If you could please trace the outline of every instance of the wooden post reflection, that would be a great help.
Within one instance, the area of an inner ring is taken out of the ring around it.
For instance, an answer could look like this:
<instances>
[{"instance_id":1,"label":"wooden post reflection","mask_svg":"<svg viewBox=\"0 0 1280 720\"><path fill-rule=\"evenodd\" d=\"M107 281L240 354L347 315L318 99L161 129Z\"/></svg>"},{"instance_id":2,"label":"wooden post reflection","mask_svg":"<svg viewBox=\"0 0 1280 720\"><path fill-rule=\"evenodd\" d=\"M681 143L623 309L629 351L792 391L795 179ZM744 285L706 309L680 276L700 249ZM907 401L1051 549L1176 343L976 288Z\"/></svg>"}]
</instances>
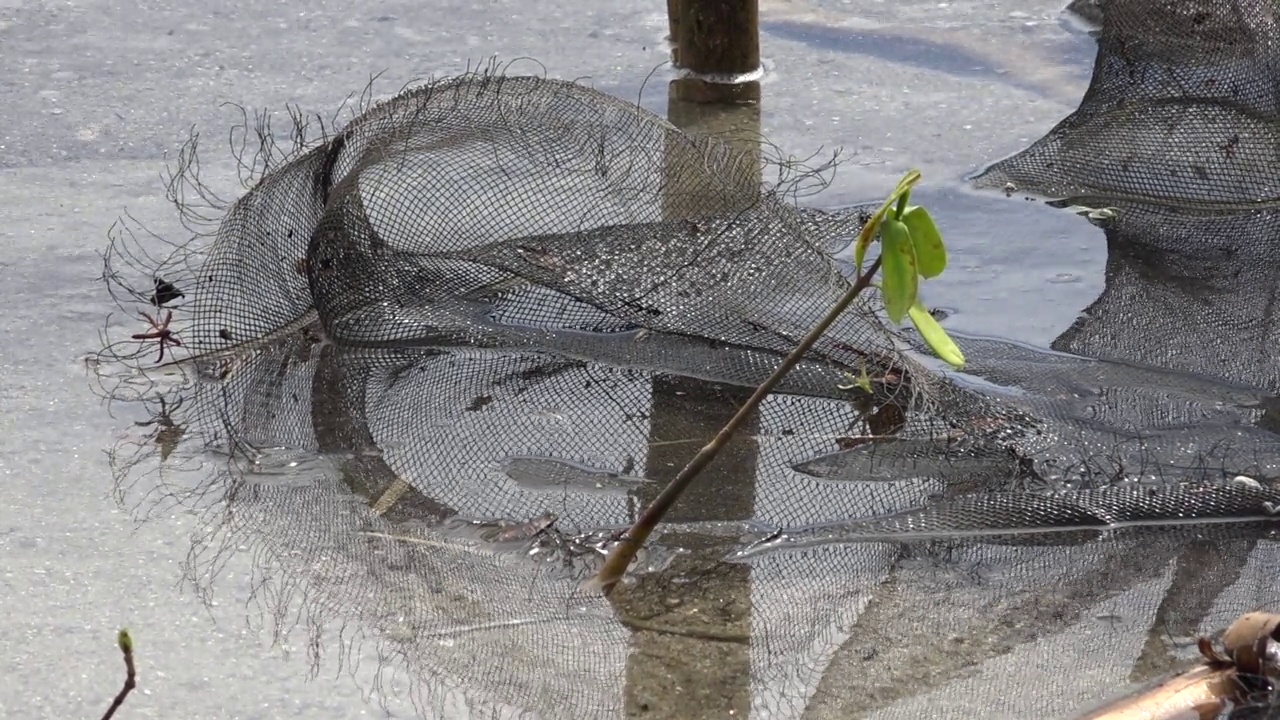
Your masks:
<instances>
[{"instance_id":1,"label":"wooden post reflection","mask_svg":"<svg viewBox=\"0 0 1280 720\"><path fill-rule=\"evenodd\" d=\"M637 577L635 584L618 586L610 597L621 619L634 631L626 671L625 703L627 716L700 718L747 717L751 706L751 604L749 567L718 562L730 548L720 539L687 532L671 541L693 551L678 557L665 572ZM691 134L718 136L741 152L733 178L742 187L730 194L689 184L687 147L668 146L664 214L669 220L740 211L758 196L761 178L759 83L717 86L691 77L670 83L668 120ZM671 375L653 379L649 443L643 472L655 482L637 497L642 507L709 441L751 394L752 388L731 387ZM744 520L754 516L758 424L752 420L720 454L668 516L670 522ZM673 38L687 37L692 28L704 28L709 6L735 6L740 3L669 0L669 7L684 6L671 14ZM753 50L736 56L754 69L759 63L754 20L751 24Z\"/></svg>"},{"instance_id":2,"label":"wooden post reflection","mask_svg":"<svg viewBox=\"0 0 1280 720\"><path fill-rule=\"evenodd\" d=\"M337 346L327 344L317 347L320 358L312 383L312 424L316 439L318 452L339 457L345 456L338 466L340 479L354 494L365 499L374 513L392 522L413 521L439 522L456 514L456 510L422 494L386 464L363 414L366 408L363 395L366 390L364 379L349 377L340 359Z\"/></svg>"}]
</instances>

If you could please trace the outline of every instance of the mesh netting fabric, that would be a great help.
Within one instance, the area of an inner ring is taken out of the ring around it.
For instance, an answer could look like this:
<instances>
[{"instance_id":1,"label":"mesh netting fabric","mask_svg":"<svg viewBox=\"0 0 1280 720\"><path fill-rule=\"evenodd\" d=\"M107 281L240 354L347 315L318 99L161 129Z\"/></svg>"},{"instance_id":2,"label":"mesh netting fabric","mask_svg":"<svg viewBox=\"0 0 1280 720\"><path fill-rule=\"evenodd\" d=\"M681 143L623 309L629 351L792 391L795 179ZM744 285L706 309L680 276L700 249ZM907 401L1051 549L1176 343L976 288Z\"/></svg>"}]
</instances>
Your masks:
<instances>
[{"instance_id":1,"label":"mesh netting fabric","mask_svg":"<svg viewBox=\"0 0 1280 720\"><path fill-rule=\"evenodd\" d=\"M1096 311L1065 336L1086 358L987 339L959 338L969 362L963 374L946 370L879 317L875 295L855 306L767 401L642 554L631 581L606 599L579 590L613 540L849 286L830 257L860 229L865 211L820 212L795 207L796 178L761 189L748 157L715 140L694 138L635 106L572 83L480 73L431 84L369 110L340 132L276 167L224 213L214 234L160 257L118 246L152 282L161 275L187 295L172 305L185 352L182 380L140 391L132 375L120 386L154 415L113 454L123 497L142 508L169 501L205 509L210 533L193 551L191 570L205 585L229 552L255 552L258 596L278 633L302 618L318 658L325 628L342 628L341 658L369 654L410 678L417 710L425 716L720 717L728 710L758 717L1057 717L1172 667L1189 655L1188 639L1274 597L1270 580L1280 557L1264 534L1280 501L1280 439L1265 427L1272 396L1258 353L1182 361L1157 343L1125 344L1122 325L1159 323L1160 307L1131 303L1115 315ZM1024 694L993 693L1032 652L1069 662ZM1109 2L1104 40L1125 28L1123 4ZM1082 654L1100 669L1092 680L1072 672ZM841 389L867 370L875 392ZM1238 236L1261 216L1241 216Z\"/></svg>"},{"instance_id":2,"label":"mesh netting fabric","mask_svg":"<svg viewBox=\"0 0 1280 720\"><path fill-rule=\"evenodd\" d=\"M374 108L329 142L276 171L233 209L219 229L218 252L198 281L200 307L222 307L188 329L197 349L220 350L279 328L316 309L331 340L343 345L553 346L557 352L572 352L574 341L598 343L577 353L597 359L608 346L580 334L612 335L643 329L786 353L839 294L844 281L820 252L858 228L839 217L826 224L745 182L747 161L724 144L694 139L633 105L573 83L485 74L432 84ZM849 315L835 335L857 351L835 346L827 353L854 366L868 354L890 352L892 341L866 309ZM733 358L707 369L736 380ZM614 353L628 354L633 337L618 334ZM736 290L747 284L759 292L746 298ZM280 277L282 267L298 270L293 277ZM708 217L706 207L722 208L718 217ZM808 233L821 225L827 235Z\"/></svg>"},{"instance_id":3,"label":"mesh netting fabric","mask_svg":"<svg viewBox=\"0 0 1280 720\"><path fill-rule=\"evenodd\" d=\"M299 332L260 349L226 378L173 392L186 400L167 417L184 435L166 462L155 463L160 436L137 435L138 457L117 456L129 496L162 484L166 498L207 507L210 533L193 551L191 568L203 588L229 552L253 552L259 574L253 582L274 631L342 629L343 645L322 654L359 658L375 652L392 675L408 671L418 709L425 717L510 716L509 706L545 717L618 717L651 702L662 680L646 676L636 654L649 636L692 635L701 646L746 643L736 671L757 717L846 717L880 708L886 717L912 717L912 699L948 687L983 687L967 670L1015 646L1061 641L1099 614L1124 613L1123 642L1092 652L1107 663L1122 666L1146 631L1138 617L1163 607L1147 585L1165 586L1187 552L1221 552L1236 566L1254 550L1255 524L1123 529L1125 507L1166 517L1170 504L1141 504L1142 495L1121 489L1061 494L1068 504L1094 511L1062 523L1064 506L1040 494L987 494L993 476L975 471L957 497L954 474L900 472L868 484L794 472L792 464L822 455L859 417L845 401L781 395L767 401L748 439L754 502L748 522L679 522L663 529L633 571L663 581L655 588L626 586L609 602L579 588L598 567L614 529L631 519L666 462L653 443L654 376L595 364L565 364L493 353L465 353L455 358L425 350L341 349ZM1257 601L1263 584L1206 605L1203 568L1168 587L1171 598L1148 642L1152 673L1168 668L1188 637ZM795 550L744 557L749 574L735 580L688 568L689 558L728 554L754 533L754 518L811 528L793 536ZM1093 700L1098 689L1061 680L1032 702L1034 712L1054 717ZM1240 483L1199 503L1205 514L1224 519L1223 497L1246 500L1227 509L1241 519L1278 493ZM877 532L844 535L842 545L807 546L814 522L851 516L887 518L863 522ZM682 618L680 607L697 604L701 592L713 592L725 619ZM744 480L734 463L706 478L722 494ZM926 628L964 650L941 652L915 640ZM1027 710L1005 699L987 707L994 716L1014 716ZM193 458L229 455L231 461L197 464ZM160 473L164 482L144 482L143 473ZM441 374L455 386L441 396Z\"/></svg>"},{"instance_id":4,"label":"mesh netting fabric","mask_svg":"<svg viewBox=\"0 0 1280 720\"><path fill-rule=\"evenodd\" d=\"M1078 109L1031 147L986 169L976 181L983 187L1012 187L1056 197L1094 196L1193 205L1243 204L1280 199L1280 186L1273 168L1280 142L1275 120L1280 111L1276 77L1280 76L1280 18L1270 0L1110 0L1102 5L1103 21L1091 83Z\"/></svg>"},{"instance_id":5,"label":"mesh netting fabric","mask_svg":"<svg viewBox=\"0 0 1280 720\"><path fill-rule=\"evenodd\" d=\"M314 307L327 340L341 346L434 348L444 354L436 373L442 388L473 387L477 396L496 378L473 382L452 377L465 358L487 350L538 364L546 353L565 363L588 362L751 387L756 386L848 287L828 256L833 236L849 236L853 228L839 215L826 225L786 203L785 188L770 192L750 184L740 155L714 140L692 138L634 106L570 83L479 74L430 85L373 108L332 140L275 173L229 213L219 229L218 249L274 248L272 258L253 256L251 265L299 271L284 280L279 305L257 293L252 313L244 310L242 274L215 254L196 294L197 306L219 309L194 321L195 347L217 351L309 316ZM1133 476L1175 480L1190 467L1233 463L1185 442L1179 433L1194 422L1202 438L1216 418L1193 402L1178 412L1162 376L1148 392L1135 376L1113 383L1117 389L1054 397L1071 384L1112 386L1095 363L1083 363L1017 351L1012 345L972 341L970 375L1018 391L992 401L916 364L865 302L838 321L783 390L822 397L849 397L838 379L871 367L878 378L904 377L892 391L913 440L962 438L976 446L1007 445L1033 463L1046 484L1091 486ZM304 196L284 223L253 215L279 192ZM1256 469L1247 437L1233 445L1238 472ZM1088 460L1097 454L1115 458L1118 439L1129 441L1123 458L1099 467ZM1231 433L1242 417L1228 407L1221 421ZM303 258L297 255L302 234L310 238ZM1219 480L1231 467L1214 467Z\"/></svg>"},{"instance_id":6,"label":"mesh netting fabric","mask_svg":"<svg viewBox=\"0 0 1280 720\"><path fill-rule=\"evenodd\" d=\"M1226 213L1118 202L1116 218L1103 223L1108 249L1105 291L1053 345L1055 349L1074 354L1150 364L1213 377L1273 393L1280 392L1280 362L1277 358L1276 288L1280 286L1275 253L1280 244L1280 215L1272 208ZM1168 312L1177 307L1177 321L1162 323L1144 322Z\"/></svg>"}]
</instances>

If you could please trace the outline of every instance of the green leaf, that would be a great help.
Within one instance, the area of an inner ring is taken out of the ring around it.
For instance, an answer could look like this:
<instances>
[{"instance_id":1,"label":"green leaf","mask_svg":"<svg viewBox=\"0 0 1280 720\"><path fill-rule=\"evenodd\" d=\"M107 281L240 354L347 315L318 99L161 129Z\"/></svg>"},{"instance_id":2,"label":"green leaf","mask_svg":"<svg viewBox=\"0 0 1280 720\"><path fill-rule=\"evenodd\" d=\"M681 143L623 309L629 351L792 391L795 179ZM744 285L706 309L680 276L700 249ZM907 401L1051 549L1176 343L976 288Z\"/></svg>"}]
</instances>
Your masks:
<instances>
[{"instance_id":1,"label":"green leaf","mask_svg":"<svg viewBox=\"0 0 1280 720\"><path fill-rule=\"evenodd\" d=\"M922 176L919 170L912 169L901 178L889 200L885 205L885 210L895 202L897 197L909 191L913 186L919 182Z\"/></svg>"},{"instance_id":2,"label":"green leaf","mask_svg":"<svg viewBox=\"0 0 1280 720\"><path fill-rule=\"evenodd\" d=\"M879 217L873 217L864 227L864 231L860 234L855 247L855 253L854 264L858 274L862 274L866 251L879 224ZM870 234L866 232L866 228L874 228Z\"/></svg>"},{"instance_id":3,"label":"green leaf","mask_svg":"<svg viewBox=\"0 0 1280 720\"><path fill-rule=\"evenodd\" d=\"M845 390L859 389L868 395L873 394L873 388L869 374L864 360L857 376L847 372L843 374L851 381L848 383L837 384L838 389Z\"/></svg>"},{"instance_id":4,"label":"green leaf","mask_svg":"<svg viewBox=\"0 0 1280 720\"><path fill-rule=\"evenodd\" d=\"M914 248L907 226L899 220L886 218L880 226L882 275L880 284L886 310L890 320L896 324L900 323L916 299L918 288L918 272Z\"/></svg>"},{"instance_id":5,"label":"green leaf","mask_svg":"<svg viewBox=\"0 0 1280 720\"><path fill-rule=\"evenodd\" d=\"M938 357L954 367L961 368L965 363L965 359L960 349L918 299L912 305L908 311L911 319L916 328L930 348Z\"/></svg>"},{"instance_id":6,"label":"green leaf","mask_svg":"<svg viewBox=\"0 0 1280 720\"><path fill-rule=\"evenodd\" d=\"M908 197L911 189L921 178L921 173L917 170L911 170L904 175L897 185L894 191L871 218L863 227L855 244L855 267L858 273L862 273L866 250L876 235L882 221L890 209L903 198Z\"/></svg>"},{"instance_id":7,"label":"green leaf","mask_svg":"<svg viewBox=\"0 0 1280 720\"><path fill-rule=\"evenodd\" d=\"M901 193L898 198L897 203L894 209L892 217L897 220L903 220L903 216L906 210L909 197L909 191Z\"/></svg>"},{"instance_id":8,"label":"green leaf","mask_svg":"<svg viewBox=\"0 0 1280 720\"><path fill-rule=\"evenodd\" d=\"M919 274L926 279L936 277L942 273L947 263L947 254L940 234L933 220L927 210L920 206L914 206L906 209L901 219L908 229L914 246Z\"/></svg>"}]
</instances>

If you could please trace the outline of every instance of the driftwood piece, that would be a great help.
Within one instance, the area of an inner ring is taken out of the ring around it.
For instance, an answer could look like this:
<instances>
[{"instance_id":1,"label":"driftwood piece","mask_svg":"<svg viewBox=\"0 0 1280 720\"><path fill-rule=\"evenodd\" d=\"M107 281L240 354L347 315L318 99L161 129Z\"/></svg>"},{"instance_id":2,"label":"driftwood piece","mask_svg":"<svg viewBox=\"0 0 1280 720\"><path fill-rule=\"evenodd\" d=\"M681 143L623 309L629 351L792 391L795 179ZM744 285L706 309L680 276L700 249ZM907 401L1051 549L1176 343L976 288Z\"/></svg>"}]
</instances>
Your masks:
<instances>
[{"instance_id":1,"label":"driftwood piece","mask_svg":"<svg viewBox=\"0 0 1280 720\"><path fill-rule=\"evenodd\" d=\"M1222 637L1222 644L1226 656L1233 661L1240 671L1260 676L1275 678L1280 672L1280 645L1276 644L1280 637L1280 615L1267 613L1246 613L1236 620L1225 632Z\"/></svg>"},{"instance_id":2,"label":"driftwood piece","mask_svg":"<svg viewBox=\"0 0 1280 720\"><path fill-rule=\"evenodd\" d=\"M1148 688L1118 699L1082 716L1079 720L1212 720L1225 711L1242 705L1263 704L1276 701L1275 680L1280 677L1280 615L1267 613L1246 613L1238 618L1222 635L1219 651L1208 638L1200 638L1199 649L1205 661L1191 669L1167 678Z\"/></svg>"}]
</instances>

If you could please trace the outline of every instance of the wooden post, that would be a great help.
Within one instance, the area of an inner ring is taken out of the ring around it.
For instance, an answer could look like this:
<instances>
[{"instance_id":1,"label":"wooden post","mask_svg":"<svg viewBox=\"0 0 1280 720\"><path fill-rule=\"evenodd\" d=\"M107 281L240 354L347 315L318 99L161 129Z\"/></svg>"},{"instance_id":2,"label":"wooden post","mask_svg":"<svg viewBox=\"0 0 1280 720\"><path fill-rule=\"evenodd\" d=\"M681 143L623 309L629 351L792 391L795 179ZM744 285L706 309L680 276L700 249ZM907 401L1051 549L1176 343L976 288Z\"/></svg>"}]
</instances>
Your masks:
<instances>
[{"instance_id":1,"label":"wooden post","mask_svg":"<svg viewBox=\"0 0 1280 720\"><path fill-rule=\"evenodd\" d=\"M678 80L674 89L681 100L688 102L719 104L754 103L760 99L759 83L755 78L761 67L760 57L758 0L668 0L669 25L673 44L673 63L690 75ZM744 82L731 82L731 78L745 76L753 78Z\"/></svg>"},{"instance_id":2,"label":"wooden post","mask_svg":"<svg viewBox=\"0 0 1280 720\"><path fill-rule=\"evenodd\" d=\"M669 25L669 31L668 40L671 45L671 63L679 68L679 54L678 50L680 18L681 9L683 4L683 0L667 0L667 5Z\"/></svg>"}]
</instances>

